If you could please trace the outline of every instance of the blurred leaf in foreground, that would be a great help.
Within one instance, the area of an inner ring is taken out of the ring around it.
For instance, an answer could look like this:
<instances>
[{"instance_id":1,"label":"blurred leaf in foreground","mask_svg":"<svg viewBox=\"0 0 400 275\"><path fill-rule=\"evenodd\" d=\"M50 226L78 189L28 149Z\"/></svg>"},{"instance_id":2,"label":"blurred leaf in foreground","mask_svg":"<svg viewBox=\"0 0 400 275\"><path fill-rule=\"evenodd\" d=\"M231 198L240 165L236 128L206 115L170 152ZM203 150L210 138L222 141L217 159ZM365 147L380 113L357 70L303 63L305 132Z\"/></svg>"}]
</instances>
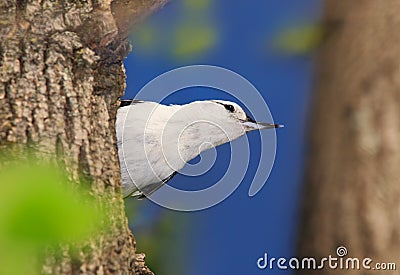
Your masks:
<instances>
[{"instance_id":1,"label":"blurred leaf in foreground","mask_svg":"<svg viewBox=\"0 0 400 275\"><path fill-rule=\"evenodd\" d=\"M273 48L277 51L287 54L307 54L315 50L321 43L323 39L324 35L324 29L322 24L315 23L313 24L307 24L293 27L285 30L276 37L273 42Z\"/></svg>"},{"instance_id":2,"label":"blurred leaf in foreground","mask_svg":"<svg viewBox=\"0 0 400 275\"><path fill-rule=\"evenodd\" d=\"M0 274L21 274L31 265L46 246L69 242L77 242L81 241L97 230L101 216L94 203L85 191L72 187L72 183L68 183L66 177L53 166L47 165L39 165L31 163L27 163L16 166L3 166L0 175ZM32 259L25 263L26 259ZM13 267L13 273L9 270Z\"/></svg>"}]
</instances>

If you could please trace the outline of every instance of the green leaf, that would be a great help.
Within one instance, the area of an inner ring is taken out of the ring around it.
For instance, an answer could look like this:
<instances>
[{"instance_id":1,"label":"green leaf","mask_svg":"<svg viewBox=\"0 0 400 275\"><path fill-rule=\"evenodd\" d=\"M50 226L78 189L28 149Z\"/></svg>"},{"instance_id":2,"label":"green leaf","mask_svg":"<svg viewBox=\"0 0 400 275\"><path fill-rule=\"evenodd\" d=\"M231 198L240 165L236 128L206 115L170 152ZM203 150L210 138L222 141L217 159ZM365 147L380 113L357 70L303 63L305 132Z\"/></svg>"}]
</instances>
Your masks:
<instances>
[{"instance_id":1,"label":"green leaf","mask_svg":"<svg viewBox=\"0 0 400 275\"><path fill-rule=\"evenodd\" d=\"M207 50L211 49L214 45L216 41L216 36L215 32L211 27L199 25L185 25L178 28L175 34L175 44L173 48L173 53L175 57L185 59L195 57L206 52Z\"/></svg>"},{"instance_id":2,"label":"green leaf","mask_svg":"<svg viewBox=\"0 0 400 275\"><path fill-rule=\"evenodd\" d=\"M93 201L84 193L88 193L80 189L72 190L72 183L67 183L66 177L53 166L36 165L31 163L11 168L0 174L0 240L13 245L25 245L31 247L42 247L51 244L68 241L79 241L95 231L101 218L100 212L96 210Z\"/></svg>"},{"instance_id":3,"label":"green leaf","mask_svg":"<svg viewBox=\"0 0 400 275\"><path fill-rule=\"evenodd\" d=\"M321 24L307 24L303 25L294 27L285 30L277 36L274 40L273 45L275 49L281 52L288 54L307 54L313 51L321 44L324 34L323 28Z\"/></svg>"}]
</instances>

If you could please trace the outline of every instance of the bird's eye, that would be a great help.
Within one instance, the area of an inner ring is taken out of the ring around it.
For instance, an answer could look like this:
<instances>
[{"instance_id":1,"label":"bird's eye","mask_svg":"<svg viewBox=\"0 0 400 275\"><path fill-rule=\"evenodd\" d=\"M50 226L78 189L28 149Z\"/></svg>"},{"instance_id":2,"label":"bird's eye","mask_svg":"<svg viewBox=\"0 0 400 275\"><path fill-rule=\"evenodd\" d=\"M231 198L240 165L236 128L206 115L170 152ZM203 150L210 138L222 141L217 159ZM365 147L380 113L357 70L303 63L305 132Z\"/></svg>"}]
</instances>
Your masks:
<instances>
[{"instance_id":1,"label":"bird's eye","mask_svg":"<svg viewBox=\"0 0 400 275\"><path fill-rule=\"evenodd\" d=\"M234 106L233 105L225 104L224 106L227 111L228 109L228 111L233 113L235 110Z\"/></svg>"}]
</instances>

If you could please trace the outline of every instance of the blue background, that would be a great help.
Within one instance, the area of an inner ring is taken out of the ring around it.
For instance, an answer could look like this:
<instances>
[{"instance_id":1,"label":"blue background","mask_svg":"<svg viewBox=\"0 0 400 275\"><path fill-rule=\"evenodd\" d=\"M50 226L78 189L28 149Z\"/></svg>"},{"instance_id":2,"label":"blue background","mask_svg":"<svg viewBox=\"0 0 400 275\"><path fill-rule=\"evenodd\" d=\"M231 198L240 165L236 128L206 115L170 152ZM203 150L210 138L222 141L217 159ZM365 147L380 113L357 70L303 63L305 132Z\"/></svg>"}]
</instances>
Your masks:
<instances>
[{"instance_id":1,"label":"blue background","mask_svg":"<svg viewBox=\"0 0 400 275\"><path fill-rule=\"evenodd\" d=\"M256 262L266 251L270 257L290 257L295 255L300 197L305 155L305 141L307 113L313 74L313 57L311 53L291 56L279 54L270 47L270 42L284 29L302 22L314 22L318 20L323 0L283 1L274 0L236 1L209 1L207 9L197 13L200 23L207 23L213 29L216 38L210 46L199 54L188 57L177 57L172 54L174 43L174 31L193 15L189 14L183 0L171 2L151 17L143 26L152 26L154 32L150 36L150 44L145 44L140 41L145 36L139 32L146 27L139 26L132 36L134 50L125 61L128 78L125 98L132 98L146 83L162 73L184 65L205 64L220 66L237 72L250 81L262 94L269 106L275 122L285 124L285 128L277 130L278 145L275 164L267 183L255 197L248 197L248 191L252 178L247 176L236 191L226 200L214 207L201 211L186 213L166 210L148 201L142 202L127 201L130 223L138 243L138 249L146 253L149 265L158 274L259 274L267 272L257 268ZM203 176L195 177L176 176L168 183L175 186L199 189L205 186L214 178L220 178L226 169L226 161L229 157L229 144L217 147L218 159L214 168ZM233 100L229 95L210 89L202 89L195 93L180 92L166 99L164 103L183 104L194 100L216 98ZM256 146L259 141L256 132L249 135L251 145ZM256 169L258 156L254 154L251 158L251 169ZM280 271L268 270L270 274L293 271Z\"/></svg>"}]
</instances>

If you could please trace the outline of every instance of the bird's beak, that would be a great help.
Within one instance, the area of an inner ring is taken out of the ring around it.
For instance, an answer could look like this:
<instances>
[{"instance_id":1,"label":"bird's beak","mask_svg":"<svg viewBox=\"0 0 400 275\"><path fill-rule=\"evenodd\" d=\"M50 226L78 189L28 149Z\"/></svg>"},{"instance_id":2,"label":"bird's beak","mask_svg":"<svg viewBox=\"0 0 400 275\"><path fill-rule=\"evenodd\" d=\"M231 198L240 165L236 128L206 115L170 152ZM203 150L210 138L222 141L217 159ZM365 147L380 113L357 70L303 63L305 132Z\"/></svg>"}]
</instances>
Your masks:
<instances>
[{"instance_id":1,"label":"bird's beak","mask_svg":"<svg viewBox=\"0 0 400 275\"><path fill-rule=\"evenodd\" d=\"M253 118L247 117L247 120L243 121L242 124L245 128L246 131L260 130L267 129L278 128L282 128L285 126L280 124L276 124L257 122L252 119Z\"/></svg>"}]
</instances>

